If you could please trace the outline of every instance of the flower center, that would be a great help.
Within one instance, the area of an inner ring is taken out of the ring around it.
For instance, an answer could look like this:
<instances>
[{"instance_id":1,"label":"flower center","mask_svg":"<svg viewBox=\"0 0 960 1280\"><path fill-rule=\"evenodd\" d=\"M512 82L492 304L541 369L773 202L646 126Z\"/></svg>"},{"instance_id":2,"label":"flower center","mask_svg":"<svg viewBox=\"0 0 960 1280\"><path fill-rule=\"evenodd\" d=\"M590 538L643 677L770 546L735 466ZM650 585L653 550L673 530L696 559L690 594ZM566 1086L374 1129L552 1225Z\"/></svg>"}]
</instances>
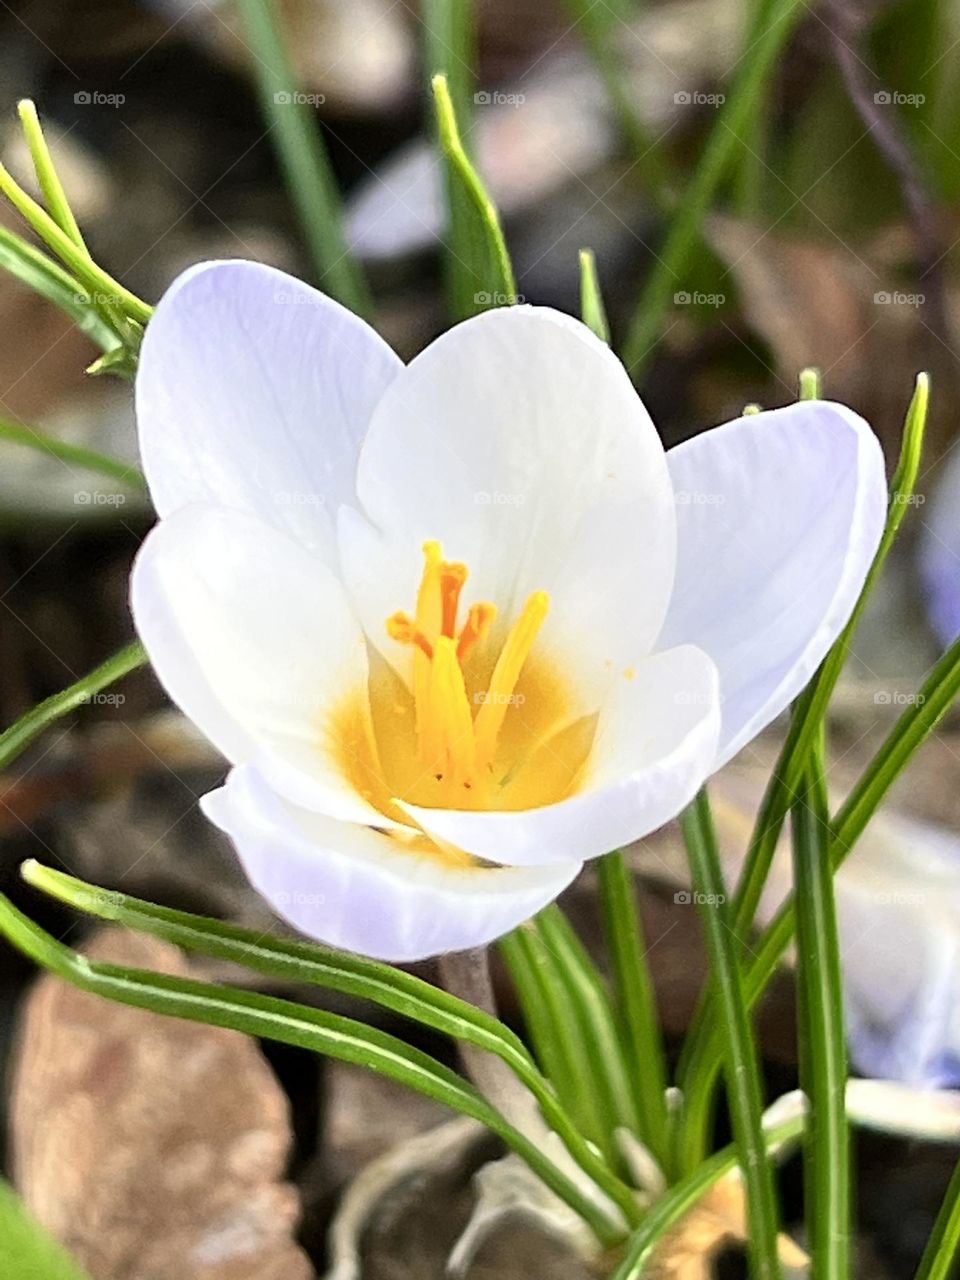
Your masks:
<instances>
[{"instance_id":1,"label":"flower center","mask_svg":"<svg viewBox=\"0 0 960 1280\"><path fill-rule=\"evenodd\" d=\"M464 564L445 560L438 541L424 544L424 567L413 616L399 610L385 621L390 637L413 648L413 680L410 688L376 651L371 653L368 688L349 691L325 729L346 778L373 806L395 821L410 822L396 800L427 808L520 811L552 803L572 794L583 778L596 730L596 716L579 714L570 676L545 654L537 641L550 604L546 591L533 591L508 627L492 603L474 603L464 610L461 598L468 574Z\"/></svg>"},{"instance_id":2,"label":"flower center","mask_svg":"<svg viewBox=\"0 0 960 1280\"><path fill-rule=\"evenodd\" d=\"M444 560L439 542L429 541L424 544L425 563L413 618L401 610L386 620L387 631L394 640L414 646L414 695L418 762L429 769L435 780L468 790L486 788L496 755L498 740L509 708L518 702L517 685L550 605L546 591L532 592L509 631L490 676L487 688L474 694L477 710L474 716L464 667L471 654L488 636L496 617L496 606L482 601L469 606L463 626L459 626L460 596L468 574L465 564Z\"/></svg>"}]
</instances>

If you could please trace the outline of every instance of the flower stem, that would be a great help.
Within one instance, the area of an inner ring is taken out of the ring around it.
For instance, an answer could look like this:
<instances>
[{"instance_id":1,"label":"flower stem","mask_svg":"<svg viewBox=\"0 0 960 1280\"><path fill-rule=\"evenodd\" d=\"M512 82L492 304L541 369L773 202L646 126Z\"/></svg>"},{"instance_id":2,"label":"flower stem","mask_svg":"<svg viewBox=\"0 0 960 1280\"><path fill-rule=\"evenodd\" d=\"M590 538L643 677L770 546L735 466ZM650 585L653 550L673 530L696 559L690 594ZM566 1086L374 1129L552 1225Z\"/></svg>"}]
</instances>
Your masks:
<instances>
[{"instance_id":1,"label":"flower stem","mask_svg":"<svg viewBox=\"0 0 960 1280\"><path fill-rule=\"evenodd\" d=\"M487 1051L461 1041L458 1046L464 1070L481 1095L521 1134L556 1164L561 1162L565 1176L574 1179L588 1197L595 1201L599 1187L615 1202L631 1226L639 1220L638 1208L628 1188L619 1181L603 1160L591 1153L586 1143L570 1142L566 1133L560 1136L566 1150L559 1149L534 1095L502 1061ZM488 947L443 954L437 959L441 983L447 991L493 1017L497 1017L496 1002L491 978Z\"/></svg>"},{"instance_id":2,"label":"flower stem","mask_svg":"<svg viewBox=\"0 0 960 1280\"><path fill-rule=\"evenodd\" d=\"M535 1103L530 1093L501 1059L481 1048L462 1041L458 1043L458 1051L466 1074L488 1101L516 1125L518 1117L528 1120L535 1111ZM498 1016L490 969L488 947L477 947L469 950L442 954L437 961L441 984L445 990L493 1017Z\"/></svg>"}]
</instances>

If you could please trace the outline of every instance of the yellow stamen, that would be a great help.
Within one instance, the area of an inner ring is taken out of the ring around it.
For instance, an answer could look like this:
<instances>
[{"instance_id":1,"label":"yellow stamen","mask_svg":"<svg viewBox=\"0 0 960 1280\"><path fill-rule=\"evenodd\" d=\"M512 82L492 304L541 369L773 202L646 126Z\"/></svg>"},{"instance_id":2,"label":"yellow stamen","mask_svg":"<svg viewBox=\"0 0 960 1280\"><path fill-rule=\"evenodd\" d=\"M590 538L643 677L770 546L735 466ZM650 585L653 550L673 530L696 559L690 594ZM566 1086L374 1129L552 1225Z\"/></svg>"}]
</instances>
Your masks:
<instances>
[{"instance_id":1,"label":"yellow stamen","mask_svg":"<svg viewBox=\"0 0 960 1280\"><path fill-rule=\"evenodd\" d=\"M549 594L541 590L531 594L510 631L494 668L488 689L474 723L477 767L483 769L490 765L494 757L497 738L509 707L513 701L514 691L522 669L549 609Z\"/></svg>"},{"instance_id":2,"label":"yellow stamen","mask_svg":"<svg viewBox=\"0 0 960 1280\"><path fill-rule=\"evenodd\" d=\"M511 629L493 670L488 691L473 700L482 703L474 721L463 668L464 659L490 634L497 612L493 604L479 601L471 605L458 636L457 623L461 594L468 575L465 564L444 561L440 543L431 539L423 544L424 566L413 619L401 609L386 619L387 633L396 641L414 646L414 696L418 759L439 782L485 791L498 739L509 706L519 700L514 690L547 612L550 599L544 590L532 593Z\"/></svg>"},{"instance_id":3,"label":"yellow stamen","mask_svg":"<svg viewBox=\"0 0 960 1280\"><path fill-rule=\"evenodd\" d=\"M455 782L472 785L475 769L474 733L469 701L462 671L457 660L455 643L451 637L442 636L437 639L432 664L428 715L424 716L426 736L430 743L440 745L437 755L428 758L435 760L442 757L439 773L445 776L449 774Z\"/></svg>"},{"instance_id":4,"label":"yellow stamen","mask_svg":"<svg viewBox=\"0 0 960 1280\"><path fill-rule=\"evenodd\" d=\"M440 572L442 561L442 546L437 540L427 540L422 547L425 562L422 577L417 596L415 618L418 631L431 642L440 633L442 621L442 600L440 586ZM431 659L418 647L414 657L414 685L419 751L424 762L433 758L427 751L425 743L426 732L421 723L429 698L431 671Z\"/></svg>"},{"instance_id":5,"label":"yellow stamen","mask_svg":"<svg viewBox=\"0 0 960 1280\"><path fill-rule=\"evenodd\" d=\"M496 617L496 607L483 601L470 606L465 624L461 631L457 645L457 657L462 662L479 642L486 638Z\"/></svg>"}]
</instances>

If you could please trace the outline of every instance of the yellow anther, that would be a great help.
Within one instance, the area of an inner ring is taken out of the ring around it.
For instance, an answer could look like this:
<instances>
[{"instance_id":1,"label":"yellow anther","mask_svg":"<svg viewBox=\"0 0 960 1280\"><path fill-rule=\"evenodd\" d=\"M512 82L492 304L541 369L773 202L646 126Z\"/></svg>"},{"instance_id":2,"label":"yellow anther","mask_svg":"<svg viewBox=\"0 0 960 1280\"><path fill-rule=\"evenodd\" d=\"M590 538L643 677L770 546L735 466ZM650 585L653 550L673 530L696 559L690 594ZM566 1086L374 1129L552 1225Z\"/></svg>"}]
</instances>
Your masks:
<instances>
[{"instance_id":1,"label":"yellow anther","mask_svg":"<svg viewBox=\"0 0 960 1280\"><path fill-rule=\"evenodd\" d=\"M516 700L515 689L522 670L549 609L549 594L541 590L531 594L510 631L495 665L488 689L474 723L477 767L483 769L493 761L497 739L508 709Z\"/></svg>"},{"instance_id":2,"label":"yellow anther","mask_svg":"<svg viewBox=\"0 0 960 1280\"><path fill-rule=\"evenodd\" d=\"M457 645L457 657L462 662L479 642L486 638L495 620L497 611L494 605L484 602L478 602L469 607L467 619L460 633Z\"/></svg>"}]
</instances>

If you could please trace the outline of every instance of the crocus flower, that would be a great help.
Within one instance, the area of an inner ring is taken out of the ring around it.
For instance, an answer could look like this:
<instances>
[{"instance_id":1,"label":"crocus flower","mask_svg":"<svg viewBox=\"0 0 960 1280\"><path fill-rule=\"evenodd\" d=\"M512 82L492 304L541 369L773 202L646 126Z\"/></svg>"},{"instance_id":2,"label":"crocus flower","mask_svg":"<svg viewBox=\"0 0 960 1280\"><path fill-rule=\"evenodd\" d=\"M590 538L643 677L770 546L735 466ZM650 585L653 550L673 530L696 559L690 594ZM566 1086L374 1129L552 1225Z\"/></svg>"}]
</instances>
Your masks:
<instances>
[{"instance_id":1,"label":"crocus flower","mask_svg":"<svg viewBox=\"0 0 960 1280\"><path fill-rule=\"evenodd\" d=\"M142 458L160 520L140 551L131 586L136 624L165 689L233 765L225 785L202 800L204 811L231 838L252 884L298 929L324 942L387 959L408 960L489 942L549 903L589 859L659 828L689 801L706 778L776 716L806 683L848 617L879 539L886 503L881 448L865 423L842 405L808 402L730 422L666 453L619 360L581 324L548 308L514 307L489 311L451 329L405 366L368 325L310 287L265 266L231 261L189 269L163 297L145 337L136 391Z\"/></svg>"}]
</instances>

